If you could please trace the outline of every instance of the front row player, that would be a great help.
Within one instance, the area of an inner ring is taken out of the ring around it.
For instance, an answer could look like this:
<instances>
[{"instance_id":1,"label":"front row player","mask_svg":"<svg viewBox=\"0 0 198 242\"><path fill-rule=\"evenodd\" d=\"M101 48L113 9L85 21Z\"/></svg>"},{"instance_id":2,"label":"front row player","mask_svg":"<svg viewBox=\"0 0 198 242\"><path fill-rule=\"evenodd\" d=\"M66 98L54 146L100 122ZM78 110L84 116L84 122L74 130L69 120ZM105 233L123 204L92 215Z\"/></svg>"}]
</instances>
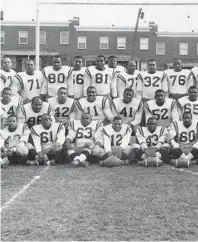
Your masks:
<instances>
[{"instance_id":1,"label":"front row player","mask_svg":"<svg viewBox=\"0 0 198 242\"><path fill-rule=\"evenodd\" d=\"M173 163L176 162L175 166L180 166L179 162L180 163L188 166L191 164L193 164L192 160L194 159L198 159L198 124L196 120L192 120L192 114L189 112L184 112L182 116L182 121L176 121L172 123L169 129L169 131L167 135L167 139L170 143L171 147L170 155L173 159ZM175 158L176 160L175 162L174 160Z\"/></svg>"},{"instance_id":2,"label":"front row player","mask_svg":"<svg viewBox=\"0 0 198 242\"><path fill-rule=\"evenodd\" d=\"M149 166L149 162L154 165L160 165L164 162L167 162L168 152L168 148L166 143L165 145L167 129L165 127L161 126L157 126L157 121L155 117L150 117L147 121L147 126L145 127L141 127L137 128L136 135L138 144L134 144L134 151L137 159L140 160L140 164L145 164L143 165ZM154 150L153 154L149 154L149 152L150 148L154 148Z\"/></svg>"}]
</instances>

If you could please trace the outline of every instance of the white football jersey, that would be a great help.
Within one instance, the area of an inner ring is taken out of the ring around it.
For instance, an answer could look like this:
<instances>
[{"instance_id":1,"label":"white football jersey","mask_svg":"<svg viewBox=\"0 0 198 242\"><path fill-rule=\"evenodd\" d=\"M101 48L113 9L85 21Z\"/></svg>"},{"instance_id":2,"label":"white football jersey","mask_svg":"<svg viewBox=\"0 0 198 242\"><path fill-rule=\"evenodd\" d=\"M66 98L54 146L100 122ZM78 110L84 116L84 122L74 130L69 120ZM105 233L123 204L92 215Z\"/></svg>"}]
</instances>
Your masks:
<instances>
[{"instance_id":1,"label":"white football jersey","mask_svg":"<svg viewBox=\"0 0 198 242\"><path fill-rule=\"evenodd\" d=\"M84 92L84 96L87 96L87 88L90 86L94 86L96 89L97 95L98 95L102 96L111 94L113 98L114 97L117 97L116 75L116 72L113 70L115 69L108 68L104 70L99 70L94 66L90 66L89 68L88 66L85 72L87 74L85 75Z\"/></svg>"},{"instance_id":2,"label":"white football jersey","mask_svg":"<svg viewBox=\"0 0 198 242\"><path fill-rule=\"evenodd\" d=\"M45 78L45 81L41 91L41 94L48 94L49 97L55 97L57 94L58 90L60 87L64 87L67 88L67 79L70 68L69 66L62 66L60 70L55 70L54 71L53 66L46 66L42 71L42 72Z\"/></svg>"},{"instance_id":3,"label":"white football jersey","mask_svg":"<svg viewBox=\"0 0 198 242\"><path fill-rule=\"evenodd\" d=\"M171 94L187 94L188 88L188 79L190 71L186 69L184 69L178 72L173 69L169 69L165 71L165 72L167 76L168 88L168 93Z\"/></svg>"},{"instance_id":4,"label":"white football jersey","mask_svg":"<svg viewBox=\"0 0 198 242\"><path fill-rule=\"evenodd\" d=\"M30 129L31 131L31 135L33 139L35 147L37 151L37 152L43 150L52 148L54 143L57 142L58 142L62 145L64 143L65 139L65 128L63 124L53 122L50 128L48 129L44 129L43 125L41 124L35 126Z\"/></svg>"},{"instance_id":5,"label":"white football jersey","mask_svg":"<svg viewBox=\"0 0 198 242\"><path fill-rule=\"evenodd\" d=\"M33 111L31 104L32 103L28 103L22 106L21 109L21 114L20 118L22 122L26 122L29 128L30 127L31 127L38 124L41 124L41 118L43 114L50 114L51 117L52 112L51 107L49 103L43 102L42 106L41 111L37 113Z\"/></svg>"},{"instance_id":6,"label":"white football jersey","mask_svg":"<svg viewBox=\"0 0 198 242\"><path fill-rule=\"evenodd\" d=\"M123 97L123 93L125 88L129 88L133 89L134 93L134 97L139 98L141 98L143 86L142 85L142 80L140 79L140 75L141 75L140 71L136 70L135 70L133 74L129 74L126 72L121 72L117 74L117 81L118 97Z\"/></svg>"},{"instance_id":7,"label":"white football jersey","mask_svg":"<svg viewBox=\"0 0 198 242\"><path fill-rule=\"evenodd\" d=\"M198 66L196 66L192 68L189 75L189 79L193 81L196 86L198 86Z\"/></svg>"},{"instance_id":8,"label":"white football jersey","mask_svg":"<svg viewBox=\"0 0 198 242\"><path fill-rule=\"evenodd\" d=\"M16 72L15 71L11 69L10 71L6 71L2 69L0 71L0 77L1 81L0 86L1 86L1 90L3 90L3 88L7 87L11 87L13 78L16 74Z\"/></svg>"},{"instance_id":9,"label":"white football jersey","mask_svg":"<svg viewBox=\"0 0 198 242\"><path fill-rule=\"evenodd\" d=\"M149 99L149 100L154 99L155 94L156 90L161 89L162 89L165 91L167 91L167 83L166 78L167 78L164 72L160 71L156 71L156 73L151 74L145 71L143 71L139 76L143 83L143 89L142 98Z\"/></svg>"},{"instance_id":10,"label":"white football jersey","mask_svg":"<svg viewBox=\"0 0 198 242\"><path fill-rule=\"evenodd\" d=\"M30 75L25 72L20 72L15 75L13 79L12 88L14 95L16 92L17 94L19 90L21 91L21 95L24 100L27 99L32 100L32 98L36 96L40 96L42 85L43 87L44 82L44 78L41 72L42 71L35 71L33 75Z\"/></svg>"},{"instance_id":11,"label":"white football jersey","mask_svg":"<svg viewBox=\"0 0 198 242\"><path fill-rule=\"evenodd\" d=\"M134 98L132 100L130 103L125 103L123 102L123 98L117 98L113 99L113 107L114 116L118 116L122 117L122 122L126 124L130 124L131 122L134 126L140 124L142 116L143 106L142 102L138 99Z\"/></svg>"},{"instance_id":12,"label":"white football jersey","mask_svg":"<svg viewBox=\"0 0 198 242\"><path fill-rule=\"evenodd\" d=\"M153 116L157 119L157 125L160 126L166 126L170 125L170 123L176 120L179 120L179 115L177 111L177 109L176 100L169 98L165 98L165 103L161 106L157 105L156 100L151 100L144 103L145 112L146 116L146 123L148 119Z\"/></svg>"},{"instance_id":13,"label":"white football jersey","mask_svg":"<svg viewBox=\"0 0 198 242\"><path fill-rule=\"evenodd\" d=\"M187 128L183 125L183 121L176 121L171 124L169 128L169 130L175 137L175 141L181 145L184 144L192 144L192 145L197 141L198 131L198 124L196 120L193 120L191 126Z\"/></svg>"},{"instance_id":14,"label":"white football jersey","mask_svg":"<svg viewBox=\"0 0 198 242\"><path fill-rule=\"evenodd\" d=\"M148 147L150 147L154 146L155 147L160 141L163 144L165 142L165 138L167 133L167 128L166 128L162 126L157 126L155 131L154 132L150 132L148 129L148 127L140 127L140 125L136 131L136 134L137 140L140 145L143 143L146 143Z\"/></svg>"},{"instance_id":15,"label":"white football jersey","mask_svg":"<svg viewBox=\"0 0 198 242\"><path fill-rule=\"evenodd\" d=\"M23 100L18 96L13 96L12 95L11 100L8 104L4 104L1 102L0 104L2 109L6 111L5 112L7 113L7 116L12 115L10 114L18 115L18 113L20 110L21 105L23 104Z\"/></svg>"},{"instance_id":16,"label":"white football jersey","mask_svg":"<svg viewBox=\"0 0 198 242\"><path fill-rule=\"evenodd\" d=\"M75 120L70 122L69 130L66 139L69 138L73 141L74 140L77 147L84 147L84 144L87 143L93 143L97 140L97 136L100 136L100 129L102 126L101 122L99 121L92 121L89 125L85 126L82 125L80 120ZM98 131L98 135L97 133Z\"/></svg>"},{"instance_id":17,"label":"white football jersey","mask_svg":"<svg viewBox=\"0 0 198 242\"><path fill-rule=\"evenodd\" d=\"M99 120L103 121L106 117L109 121L110 120L113 118L113 114L112 114L108 98L103 96L96 96L96 100L92 102L90 102L85 98L80 99L77 101L78 115L78 119L80 119L83 112L88 112L91 116L93 121L94 120Z\"/></svg>"},{"instance_id":18,"label":"white football jersey","mask_svg":"<svg viewBox=\"0 0 198 242\"><path fill-rule=\"evenodd\" d=\"M81 68L81 70L73 70L73 68L72 67L69 71L68 78L68 95L70 96L74 96L74 99L79 99L83 97L84 95L84 84L85 68Z\"/></svg>"},{"instance_id":19,"label":"white football jersey","mask_svg":"<svg viewBox=\"0 0 198 242\"><path fill-rule=\"evenodd\" d=\"M21 141L27 142L28 138L30 132L26 125L22 124L23 123L18 123L17 129L12 132L8 130L8 127L6 127L2 130L0 132L0 136L1 138L4 142L3 146L5 146L7 148L16 148L16 145Z\"/></svg>"},{"instance_id":20,"label":"white football jersey","mask_svg":"<svg viewBox=\"0 0 198 242\"><path fill-rule=\"evenodd\" d=\"M191 101L188 96L184 96L186 97L183 97L179 99L178 98L178 103L177 103L182 115L183 112L191 112L192 116L193 121L194 120L197 120L198 122L198 100L194 101Z\"/></svg>"},{"instance_id":21,"label":"white football jersey","mask_svg":"<svg viewBox=\"0 0 198 242\"><path fill-rule=\"evenodd\" d=\"M59 103L57 97L52 97L54 98L49 98L48 101L52 109L52 115L54 115L55 121L58 122L64 123L68 121L68 119L70 119L71 114L74 112L76 104L75 103L74 99L70 98L67 97L66 102L62 104Z\"/></svg>"},{"instance_id":22,"label":"white football jersey","mask_svg":"<svg viewBox=\"0 0 198 242\"><path fill-rule=\"evenodd\" d=\"M112 70L113 70L117 73L124 72L125 71L125 67L118 65L117 64L116 68L112 68L107 65L105 65L105 68Z\"/></svg>"},{"instance_id":23,"label":"white football jersey","mask_svg":"<svg viewBox=\"0 0 198 242\"><path fill-rule=\"evenodd\" d=\"M131 129L129 125L125 124L122 124L122 127L120 131L118 131L118 132L113 129L112 124L110 124L108 125L103 127L102 132L103 136L107 136L111 141L111 146L120 146L122 143L123 139L128 132L131 133Z\"/></svg>"}]
</instances>

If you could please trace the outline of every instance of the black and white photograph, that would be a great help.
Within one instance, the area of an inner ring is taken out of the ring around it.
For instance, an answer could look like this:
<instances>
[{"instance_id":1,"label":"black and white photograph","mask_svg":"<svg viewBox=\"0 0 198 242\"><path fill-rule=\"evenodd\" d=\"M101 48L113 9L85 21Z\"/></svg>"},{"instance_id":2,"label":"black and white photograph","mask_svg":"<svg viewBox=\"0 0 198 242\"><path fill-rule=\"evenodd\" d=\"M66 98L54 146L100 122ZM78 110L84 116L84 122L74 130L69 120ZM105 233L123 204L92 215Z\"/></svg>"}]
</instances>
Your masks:
<instances>
[{"instance_id":1,"label":"black and white photograph","mask_svg":"<svg viewBox=\"0 0 198 242\"><path fill-rule=\"evenodd\" d=\"M192 0L33 0L2 0L0 6L1 49L0 86L0 134L1 204L1 241L198 241L198 0Z\"/></svg>"}]
</instances>

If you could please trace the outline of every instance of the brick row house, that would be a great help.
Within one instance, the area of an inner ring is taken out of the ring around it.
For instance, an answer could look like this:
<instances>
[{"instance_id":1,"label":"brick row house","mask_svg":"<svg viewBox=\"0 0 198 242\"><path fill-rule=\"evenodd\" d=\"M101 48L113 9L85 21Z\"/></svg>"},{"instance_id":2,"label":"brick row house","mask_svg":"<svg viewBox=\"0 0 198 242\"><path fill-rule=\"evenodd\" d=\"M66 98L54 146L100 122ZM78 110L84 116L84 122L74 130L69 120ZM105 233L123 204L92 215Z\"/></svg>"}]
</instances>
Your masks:
<instances>
[{"instance_id":1,"label":"brick row house","mask_svg":"<svg viewBox=\"0 0 198 242\"><path fill-rule=\"evenodd\" d=\"M72 65L73 59L77 54L83 57L86 66L94 64L95 58L98 54L102 54L107 57L111 55L117 56L118 64L125 65L128 60L132 58L136 60L137 68L141 70L146 70L146 61L151 58L156 60L159 69L172 68L172 59L177 58L182 59L184 68L191 68L198 64L198 33L192 32L159 32L156 24L151 21L147 27L139 27L136 36L134 52L132 57L132 50L134 42L134 38L135 28L129 27L119 27L113 26L109 27L91 26L80 26L79 17L75 17L67 22L42 22L40 25L40 68L51 64L52 56L57 53L61 53L63 60L63 64ZM9 55L13 63L13 69L20 71L24 70L24 63L26 59L35 57L35 43L36 21L26 22L15 22L1 21L1 55Z\"/></svg>"}]
</instances>

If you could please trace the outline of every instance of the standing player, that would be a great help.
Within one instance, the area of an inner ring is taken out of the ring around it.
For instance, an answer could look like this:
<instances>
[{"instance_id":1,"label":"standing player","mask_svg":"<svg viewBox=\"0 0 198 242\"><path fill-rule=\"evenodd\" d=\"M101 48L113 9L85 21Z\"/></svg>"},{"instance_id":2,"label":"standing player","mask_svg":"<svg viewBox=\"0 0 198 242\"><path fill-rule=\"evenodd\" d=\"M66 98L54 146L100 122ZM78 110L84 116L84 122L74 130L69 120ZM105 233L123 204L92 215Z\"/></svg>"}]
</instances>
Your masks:
<instances>
[{"instance_id":1,"label":"standing player","mask_svg":"<svg viewBox=\"0 0 198 242\"><path fill-rule=\"evenodd\" d=\"M8 126L2 130L0 131L1 149L1 156L3 160L2 161L1 166L7 165L11 162L17 162L17 163L21 161L25 162L25 160L20 158L27 158L28 152L28 148L26 145L28 140L29 133L30 133L28 128L23 124L18 122L18 119L16 115L9 115L8 118ZM23 153L18 150L19 146L26 146L23 149ZM27 157L22 157L25 156Z\"/></svg>"},{"instance_id":2,"label":"standing player","mask_svg":"<svg viewBox=\"0 0 198 242\"><path fill-rule=\"evenodd\" d=\"M2 92L1 107L6 112L7 116L12 115L14 114L18 116L20 110L21 104L22 106L23 100L18 96L12 96L12 91L10 87L5 87Z\"/></svg>"},{"instance_id":3,"label":"standing player","mask_svg":"<svg viewBox=\"0 0 198 242\"><path fill-rule=\"evenodd\" d=\"M87 93L87 89L89 86L93 86L95 87L97 91L97 95L102 96L108 96L113 98L117 97L117 94L116 73L112 67L112 69L106 68L105 67L105 57L102 55L98 55L96 58L96 66L93 66L87 67L86 71L84 87L84 93L85 97Z\"/></svg>"},{"instance_id":4,"label":"standing player","mask_svg":"<svg viewBox=\"0 0 198 242\"><path fill-rule=\"evenodd\" d=\"M43 71L42 71L45 78L44 84L41 90L41 96L43 100L45 100L49 97L54 97L57 95L57 91L60 87L64 87L67 88L67 80L68 74L70 67L68 66L62 66L62 59L60 55L56 55L55 57L54 55L52 62L53 66L50 66L44 67Z\"/></svg>"},{"instance_id":5,"label":"standing player","mask_svg":"<svg viewBox=\"0 0 198 242\"><path fill-rule=\"evenodd\" d=\"M147 61L147 67L148 71L143 71L139 76L142 81L143 85L142 100L144 102L149 100L154 99L155 94L156 90L160 89L167 90L167 86L166 77L165 73L161 71L157 71L157 68L156 61L152 59L151 59Z\"/></svg>"},{"instance_id":6,"label":"standing player","mask_svg":"<svg viewBox=\"0 0 198 242\"><path fill-rule=\"evenodd\" d=\"M141 100L134 97L133 96L134 92L131 88L127 88L124 90L123 97L124 98L115 98L113 101L113 105L112 109L113 109L114 116L119 116L122 118L122 122L125 124L132 125L132 127L133 127L140 124L142 116L143 106Z\"/></svg>"},{"instance_id":7,"label":"standing player","mask_svg":"<svg viewBox=\"0 0 198 242\"><path fill-rule=\"evenodd\" d=\"M68 134L66 137L65 141L64 146L72 162L72 165L76 167L81 166L85 167L89 164L87 160L90 156L95 145L97 140L100 139L101 134L100 131L102 126L100 121L92 121L91 116L90 114L84 113L83 113L81 117L81 120L75 120L70 123Z\"/></svg>"},{"instance_id":8,"label":"standing player","mask_svg":"<svg viewBox=\"0 0 198 242\"><path fill-rule=\"evenodd\" d=\"M50 115L52 115L52 112L51 107L49 103L43 102L39 96L37 96L32 99L31 103L28 103L22 106L21 109L20 118L20 122L25 123L23 122L27 123L27 124L29 128L35 125L40 124L41 124L41 119L42 115L46 113Z\"/></svg>"},{"instance_id":9,"label":"standing player","mask_svg":"<svg viewBox=\"0 0 198 242\"><path fill-rule=\"evenodd\" d=\"M168 89L169 97L177 100L182 97L187 95L188 88L190 80L188 80L189 75L190 71L185 69L182 69L182 63L180 59L174 59L173 64L173 69L169 69L165 71L166 75L167 75Z\"/></svg>"},{"instance_id":10,"label":"standing player","mask_svg":"<svg viewBox=\"0 0 198 242\"><path fill-rule=\"evenodd\" d=\"M198 87L198 66L196 66L192 68L189 75L189 79L188 77L190 84L194 83L192 84Z\"/></svg>"},{"instance_id":11,"label":"standing player","mask_svg":"<svg viewBox=\"0 0 198 242\"><path fill-rule=\"evenodd\" d=\"M185 96L179 99L178 100L177 104L180 111L180 117L182 117L182 113L185 112L190 112L192 114L193 120L197 120L198 122L198 88L195 86L190 86L188 90L188 96Z\"/></svg>"},{"instance_id":12,"label":"standing player","mask_svg":"<svg viewBox=\"0 0 198 242\"><path fill-rule=\"evenodd\" d=\"M169 126L171 122L178 120L179 120L179 116L178 114L176 102L174 99L165 97L165 93L162 89L158 89L155 93L155 99L145 102L144 105L146 117L146 122L150 117L154 116L156 118L158 127L159 126Z\"/></svg>"},{"instance_id":13,"label":"standing player","mask_svg":"<svg viewBox=\"0 0 198 242\"><path fill-rule=\"evenodd\" d=\"M117 60L116 56L109 56L108 58L108 62L106 66L105 64L105 68L114 69L115 72L116 70L116 73L124 72L125 70L125 68L123 66L117 65Z\"/></svg>"},{"instance_id":14,"label":"standing player","mask_svg":"<svg viewBox=\"0 0 198 242\"><path fill-rule=\"evenodd\" d=\"M1 87L0 91L1 91L5 88L3 87L11 87L12 83L12 80L16 73L12 68L11 70L12 64L11 60L8 56L4 56L2 60L2 69L0 71L0 89Z\"/></svg>"},{"instance_id":15,"label":"standing player","mask_svg":"<svg viewBox=\"0 0 198 242\"><path fill-rule=\"evenodd\" d=\"M129 60L126 67L126 71L121 72L117 74L117 83L118 95L119 97L123 97L123 93L125 88L132 88L134 92L134 97L141 99L142 95L142 87L143 89L142 83L142 79L140 79L141 73L140 75L140 71L136 70L136 64L134 60Z\"/></svg>"},{"instance_id":16,"label":"standing player","mask_svg":"<svg viewBox=\"0 0 198 242\"><path fill-rule=\"evenodd\" d=\"M111 121L113 118L113 114L112 114L108 98L104 96L96 96L96 88L93 86L89 86L87 90L87 97L85 98L79 99L77 102L78 114L78 118L80 118L83 112L84 113L85 112L90 114L93 120L102 121Z\"/></svg>"},{"instance_id":17,"label":"standing player","mask_svg":"<svg viewBox=\"0 0 198 242\"><path fill-rule=\"evenodd\" d=\"M43 114L41 120L41 124L39 124L31 128L31 136L34 144L35 150L31 152L31 159L35 159L35 163L30 160L29 165L32 164L49 164L54 165L58 160L59 155L62 149L62 146L65 140L65 129L63 124L53 122L50 115L48 114Z\"/></svg>"},{"instance_id":18,"label":"standing player","mask_svg":"<svg viewBox=\"0 0 198 242\"><path fill-rule=\"evenodd\" d=\"M43 87L44 82L44 78L41 72L40 71L36 71L35 68L34 61L30 59L29 58L26 62L25 66L26 70L25 72L20 72L15 75L12 86L13 94L16 95L20 94L24 100L24 104L27 103L31 102L32 98L33 98L36 96L40 96L42 85Z\"/></svg>"},{"instance_id":19,"label":"standing player","mask_svg":"<svg viewBox=\"0 0 198 242\"><path fill-rule=\"evenodd\" d=\"M156 149L152 155L153 158L157 158L159 159L159 163L158 165L162 163L161 159L165 161L166 160L167 162L168 154L168 149L166 144L164 144L166 140L166 136L167 130L165 127L161 126L157 126L157 121L155 117L151 117L147 120L147 124L146 127L139 127L136 131L136 135L138 144L134 145L135 149L136 158L142 160L140 163L141 164L147 165L149 155L147 152L149 148L153 147ZM157 161L156 164L157 166Z\"/></svg>"},{"instance_id":20,"label":"standing player","mask_svg":"<svg viewBox=\"0 0 198 242\"><path fill-rule=\"evenodd\" d=\"M70 68L68 76L68 96L75 99L79 99L83 97L84 97L84 81L85 69L86 68L82 67L83 63L82 57L78 56L77 55L74 59L74 67Z\"/></svg>"},{"instance_id":21,"label":"standing player","mask_svg":"<svg viewBox=\"0 0 198 242\"><path fill-rule=\"evenodd\" d=\"M69 121L74 120L74 119L76 115L76 105L74 99L70 98L67 97L67 90L65 87L61 87L58 91L57 96L52 98L49 98L48 101L52 109L52 114L54 117L56 122L62 123L64 124L68 124Z\"/></svg>"},{"instance_id":22,"label":"standing player","mask_svg":"<svg viewBox=\"0 0 198 242\"><path fill-rule=\"evenodd\" d=\"M198 124L196 120L192 120L192 114L188 112L184 112L182 116L182 121L176 121L172 123L169 129L169 133L167 135L167 139L170 143L171 147L171 151L170 153L173 159L177 159L177 162L180 163L186 162L187 166L188 166L193 163L191 161L198 158Z\"/></svg>"}]
</instances>

